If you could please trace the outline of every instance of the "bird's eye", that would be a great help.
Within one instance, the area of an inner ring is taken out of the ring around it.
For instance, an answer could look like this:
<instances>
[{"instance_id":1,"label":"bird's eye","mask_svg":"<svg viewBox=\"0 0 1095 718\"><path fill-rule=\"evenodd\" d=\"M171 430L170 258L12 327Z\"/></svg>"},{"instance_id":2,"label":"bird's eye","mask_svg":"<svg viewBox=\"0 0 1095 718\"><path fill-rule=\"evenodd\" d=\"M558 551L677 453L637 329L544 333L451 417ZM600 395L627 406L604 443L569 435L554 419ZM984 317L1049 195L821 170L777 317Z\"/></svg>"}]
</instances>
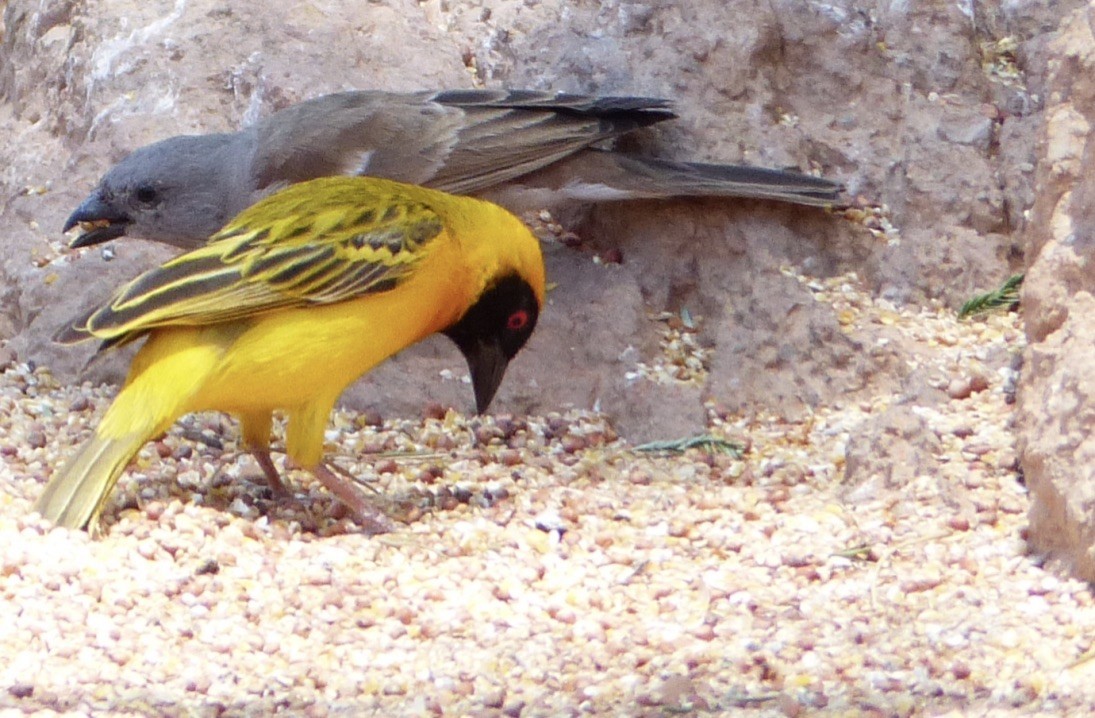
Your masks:
<instances>
[{"instance_id":1,"label":"bird's eye","mask_svg":"<svg viewBox=\"0 0 1095 718\"><path fill-rule=\"evenodd\" d=\"M138 187L135 193L135 196L138 201L145 204L151 204L157 201L158 197L158 193L156 189L149 185L143 185Z\"/></svg>"},{"instance_id":2,"label":"bird's eye","mask_svg":"<svg viewBox=\"0 0 1095 718\"><path fill-rule=\"evenodd\" d=\"M519 331L525 328L529 322L529 315L527 311L522 309L514 312L507 318L507 329L510 331Z\"/></svg>"}]
</instances>

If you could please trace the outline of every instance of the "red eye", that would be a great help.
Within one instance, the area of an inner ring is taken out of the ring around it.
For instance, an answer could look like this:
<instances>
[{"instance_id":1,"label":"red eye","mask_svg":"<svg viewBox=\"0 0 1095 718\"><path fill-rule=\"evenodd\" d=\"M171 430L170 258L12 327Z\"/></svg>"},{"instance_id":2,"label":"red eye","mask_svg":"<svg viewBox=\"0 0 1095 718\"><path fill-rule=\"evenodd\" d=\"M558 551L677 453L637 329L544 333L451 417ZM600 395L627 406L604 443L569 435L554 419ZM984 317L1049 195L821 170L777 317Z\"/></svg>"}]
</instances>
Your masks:
<instances>
[{"instance_id":1,"label":"red eye","mask_svg":"<svg viewBox=\"0 0 1095 718\"><path fill-rule=\"evenodd\" d=\"M517 310L507 318L507 329L510 331L519 331L526 327L529 322L529 313L525 310Z\"/></svg>"}]
</instances>

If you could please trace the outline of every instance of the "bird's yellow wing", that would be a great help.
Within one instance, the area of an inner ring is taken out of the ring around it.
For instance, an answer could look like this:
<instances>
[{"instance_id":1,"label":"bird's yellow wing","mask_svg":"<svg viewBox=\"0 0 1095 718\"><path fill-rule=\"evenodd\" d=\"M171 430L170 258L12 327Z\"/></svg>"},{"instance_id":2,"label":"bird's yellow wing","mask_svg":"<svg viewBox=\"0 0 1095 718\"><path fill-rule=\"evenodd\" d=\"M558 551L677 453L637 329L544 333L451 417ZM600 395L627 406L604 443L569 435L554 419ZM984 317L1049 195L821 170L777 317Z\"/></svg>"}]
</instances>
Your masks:
<instances>
[{"instance_id":1,"label":"bird's yellow wing","mask_svg":"<svg viewBox=\"0 0 1095 718\"><path fill-rule=\"evenodd\" d=\"M247 209L200 248L176 258L140 276L120 289L108 304L87 313L54 337L58 342L69 343L95 337L112 346L129 341L155 327L170 325L212 325L252 316L283 308L335 303L392 288L411 272L443 230L442 221L434 211L383 180L339 177L321 179L292 186Z\"/></svg>"}]
</instances>

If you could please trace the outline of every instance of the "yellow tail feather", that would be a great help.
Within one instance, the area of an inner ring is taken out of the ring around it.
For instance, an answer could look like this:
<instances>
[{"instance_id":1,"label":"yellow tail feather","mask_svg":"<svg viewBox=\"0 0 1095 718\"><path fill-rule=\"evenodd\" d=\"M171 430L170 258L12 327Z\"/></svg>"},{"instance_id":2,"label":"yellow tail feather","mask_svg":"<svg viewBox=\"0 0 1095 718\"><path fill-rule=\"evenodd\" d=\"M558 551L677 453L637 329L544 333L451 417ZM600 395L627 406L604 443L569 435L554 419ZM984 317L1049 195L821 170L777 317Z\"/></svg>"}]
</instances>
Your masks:
<instances>
[{"instance_id":1,"label":"yellow tail feather","mask_svg":"<svg viewBox=\"0 0 1095 718\"><path fill-rule=\"evenodd\" d=\"M95 523L111 491L123 471L149 437L140 432L119 438L104 438L98 435L91 438L50 480L34 507L39 514L60 526L75 529L85 528Z\"/></svg>"},{"instance_id":2,"label":"yellow tail feather","mask_svg":"<svg viewBox=\"0 0 1095 718\"><path fill-rule=\"evenodd\" d=\"M207 334L220 337L224 330L189 328L163 330L151 337L134 359L127 382L103 417L93 437L51 478L33 509L58 525L76 529L94 526L110 493L123 471L145 442L167 429L179 415L186 413L185 403L207 378L210 370L221 353L221 347L214 342L201 340Z\"/></svg>"}]
</instances>

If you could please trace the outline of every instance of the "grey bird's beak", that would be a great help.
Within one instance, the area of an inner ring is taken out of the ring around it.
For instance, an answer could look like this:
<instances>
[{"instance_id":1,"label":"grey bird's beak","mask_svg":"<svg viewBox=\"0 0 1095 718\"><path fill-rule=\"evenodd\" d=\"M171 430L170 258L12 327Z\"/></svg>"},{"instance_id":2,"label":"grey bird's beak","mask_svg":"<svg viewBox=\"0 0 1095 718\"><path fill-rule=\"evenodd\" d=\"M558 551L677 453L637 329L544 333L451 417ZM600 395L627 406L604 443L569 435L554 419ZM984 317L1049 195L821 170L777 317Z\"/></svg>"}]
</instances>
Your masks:
<instances>
[{"instance_id":1,"label":"grey bird's beak","mask_svg":"<svg viewBox=\"0 0 1095 718\"><path fill-rule=\"evenodd\" d=\"M471 346L461 348L469 367L476 401L477 413L482 414L487 410L503 378L509 362L499 341L491 339L477 341Z\"/></svg>"},{"instance_id":2,"label":"grey bird's beak","mask_svg":"<svg viewBox=\"0 0 1095 718\"><path fill-rule=\"evenodd\" d=\"M92 246L124 235L130 218L104 202L98 190L91 194L81 203L67 220L62 231L67 232L80 223L106 223L105 225L97 226L85 231L69 244L73 248Z\"/></svg>"}]
</instances>

